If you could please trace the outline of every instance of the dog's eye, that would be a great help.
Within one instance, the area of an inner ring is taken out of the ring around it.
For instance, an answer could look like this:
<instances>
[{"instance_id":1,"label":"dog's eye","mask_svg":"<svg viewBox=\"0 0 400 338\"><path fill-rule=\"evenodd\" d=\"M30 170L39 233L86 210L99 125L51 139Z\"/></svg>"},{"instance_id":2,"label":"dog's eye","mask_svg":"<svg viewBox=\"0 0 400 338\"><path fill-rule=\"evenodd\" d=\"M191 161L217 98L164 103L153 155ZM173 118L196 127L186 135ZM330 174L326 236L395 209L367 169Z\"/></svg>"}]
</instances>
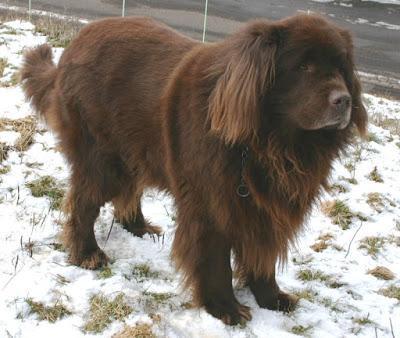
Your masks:
<instances>
[{"instance_id":1,"label":"dog's eye","mask_svg":"<svg viewBox=\"0 0 400 338\"><path fill-rule=\"evenodd\" d=\"M305 64L301 64L299 67L299 70L303 72L311 72L312 70L312 66L309 64L303 63Z\"/></svg>"}]
</instances>

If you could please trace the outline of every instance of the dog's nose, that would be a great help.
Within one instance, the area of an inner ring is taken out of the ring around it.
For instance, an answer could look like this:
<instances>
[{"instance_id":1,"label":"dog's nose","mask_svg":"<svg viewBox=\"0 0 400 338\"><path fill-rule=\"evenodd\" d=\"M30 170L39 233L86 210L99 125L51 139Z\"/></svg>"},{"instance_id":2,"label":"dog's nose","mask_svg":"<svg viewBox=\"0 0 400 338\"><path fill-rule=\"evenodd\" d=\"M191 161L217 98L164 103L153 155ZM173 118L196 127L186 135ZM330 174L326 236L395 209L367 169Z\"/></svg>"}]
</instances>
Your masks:
<instances>
[{"instance_id":1,"label":"dog's nose","mask_svg":"<svg viewBox=\"0 0 400 338\"><path fill-rule=\"evenodd\" d=\"M333 91L330 95L329 101L331 105L335 107L336 111L341 114L346 112L350 107L351 103L351 99L350 95L346 92L340 91Z\"/></svg>"}]
</instances>

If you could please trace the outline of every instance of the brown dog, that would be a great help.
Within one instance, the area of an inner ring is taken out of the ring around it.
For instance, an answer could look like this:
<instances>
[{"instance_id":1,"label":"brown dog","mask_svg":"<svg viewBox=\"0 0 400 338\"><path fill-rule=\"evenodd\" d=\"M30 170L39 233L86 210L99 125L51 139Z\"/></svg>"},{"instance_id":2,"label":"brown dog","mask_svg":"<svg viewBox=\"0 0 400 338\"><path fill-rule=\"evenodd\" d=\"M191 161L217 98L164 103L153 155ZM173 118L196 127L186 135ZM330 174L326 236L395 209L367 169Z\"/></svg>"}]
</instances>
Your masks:
<instances>
[{"instance_id":1,"label":"brown dog","mask_svg":"<svg viewBox=\"0 0 400 338\"><path fill-rule=\"evenodd\" d=\"M107 257L97 245L93 228L100 206L112 200L118 218L127 229L136 235L160 231L145 221L140 208L140 198L145 188L152 187L168 191L174 196L177 209L177 227L172 254L178 267L184 271L187 286L192 288L196 300L211 314L229 324L251 318L249 308L240 304L233 294L230 258L232 249L240 277L250 288L261 307L286 311L293 307L295 299L280 290L275 279L276 260L285 261L288 249L322 189L326 185L332 162L351 139L354 124L363 135L368 120L360 96L360 85L354 72L352 42L349 33L316 16L301 15L275 22L260 20L248 23L238 32L218 43L200 44L149 18L112 18L88 24L64 52L57 67L53 64L50 46L44 45L28 52L22 70L26 94L60 139L61 146L71 165L70 217L63 231L72 263L93 270L107 263Z\"/></svg>"}]
</instances>

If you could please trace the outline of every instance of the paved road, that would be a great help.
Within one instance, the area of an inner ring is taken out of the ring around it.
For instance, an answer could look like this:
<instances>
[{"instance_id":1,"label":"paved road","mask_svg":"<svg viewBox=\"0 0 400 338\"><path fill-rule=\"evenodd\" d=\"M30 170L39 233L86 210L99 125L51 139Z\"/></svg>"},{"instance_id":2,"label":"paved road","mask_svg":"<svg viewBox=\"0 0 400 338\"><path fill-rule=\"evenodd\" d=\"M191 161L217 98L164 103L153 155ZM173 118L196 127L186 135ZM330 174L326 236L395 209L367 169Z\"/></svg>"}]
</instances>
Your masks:
<instances>
[{"instance_id":1,"label":"paved road","mask_svg":"<svg viewBox=\"0 0 400 338\"><path fill-rule=\"evenodd\" d=\"M353 32L355 39L357 66L359 70L374 76L362 76L365 88L369 91L382 93L400 98L400 4L384 4L372 1L358 0L337 0L329 2L320 2L309 0L209 0L209 11L207 40L214 41L219 39L237 29L241 22L257 17L264 17L270 19L277 19L294 14L299 11L314 11L330 16L333 21ZM126 0L126 15L151 15L196 38L201 38L203 21L204 0ZM92 19L113 15L121 15L122 0L32 0L32 8ZM7 0L0 3L21 6L26 6L29 0Z\"/></svg>"}]
</instances>

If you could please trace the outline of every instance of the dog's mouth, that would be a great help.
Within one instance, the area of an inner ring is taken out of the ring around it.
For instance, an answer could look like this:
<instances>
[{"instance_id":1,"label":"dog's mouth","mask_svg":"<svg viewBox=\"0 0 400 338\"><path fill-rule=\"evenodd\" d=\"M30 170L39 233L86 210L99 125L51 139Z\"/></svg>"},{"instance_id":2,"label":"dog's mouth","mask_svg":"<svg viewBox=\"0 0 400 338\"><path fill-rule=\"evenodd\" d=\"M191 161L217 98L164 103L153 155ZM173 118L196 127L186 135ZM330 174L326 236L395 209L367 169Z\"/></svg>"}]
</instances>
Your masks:
<instances>
[{"instance_id":1,"label":"dog's mouth","mask_svg":"<svg viewBox=\"0 0 400 338\"><path fill-rule=\"evenodd\" d=\"M340 123L336 123L336 124L326 126L320 129L325 130L335 130L339 129L339 127Z\"/></svg>"}]
</instances>

